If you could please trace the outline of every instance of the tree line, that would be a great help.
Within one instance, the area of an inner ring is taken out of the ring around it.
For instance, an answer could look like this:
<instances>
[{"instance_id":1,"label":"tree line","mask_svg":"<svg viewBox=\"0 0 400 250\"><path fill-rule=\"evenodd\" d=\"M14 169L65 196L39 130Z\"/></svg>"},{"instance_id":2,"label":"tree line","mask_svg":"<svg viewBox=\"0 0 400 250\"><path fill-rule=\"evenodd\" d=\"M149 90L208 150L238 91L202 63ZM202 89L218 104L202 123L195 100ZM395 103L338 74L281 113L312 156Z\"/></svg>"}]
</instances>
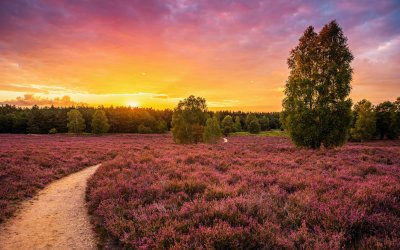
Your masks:
<instances>
[{"instance_id":1,"label":"tree line","mask_svg":"<svg viewBox=\"0 0 400 250\"><path fill-rule=\"evenodd\" d=\"M375 106L369 101L364 99L355 104L353 110L353 120L349 136L352 141L365 141L373 139L397 139L400 134L400 97L398 97L396 101L392 102L388 101L383 102Z\"/></svg>"},{"instance_id":2,"label":"tree line","mask_svg":"<svg viewBox=\"0 0 400 250\"><path fill-rule=\"evenodd\" d=\"M30 133L34 134L75 133L139 133L163 133L170 130L172 126L172 116L174 111L170 109L156 110L149 108L115 107L89 107L85 106L79 107L42 107L34 106L30 108L23 108L10 105L2 105L0 108L0 133ZM226 116L234 119L235 128L226 128L225 133L229 133L235 131L247 130L246 116L250 113L238 111L221 111L215 112L207 111L207 115L211 116L215 114L218 118L219 124ZM271 113L252 113L252 115L258 118L260 122L260 130L280 128L279 115L278 111ZM228 118L224 122L227 127L231 126Z\"/></svg>"},{"instance_id":3,"label":"tree line","mask_svg":"<svg viewBox=\"0 0 400 250\"><path fill-rule=\"evenodd\" d=\"M170 129L173 110L168 109L162 110L156 110L149 108L115 107L89 107L85 106L81 107L42 107L34 106L30 108L24 108L8 105L2 105L0 108L0 133L29 133L38 134L74 132L79 131L79 133L97 133L97 125L103 123L104 118L108 124L106 132L113 133L161 133Z\"/></svg>"}]
</instances>

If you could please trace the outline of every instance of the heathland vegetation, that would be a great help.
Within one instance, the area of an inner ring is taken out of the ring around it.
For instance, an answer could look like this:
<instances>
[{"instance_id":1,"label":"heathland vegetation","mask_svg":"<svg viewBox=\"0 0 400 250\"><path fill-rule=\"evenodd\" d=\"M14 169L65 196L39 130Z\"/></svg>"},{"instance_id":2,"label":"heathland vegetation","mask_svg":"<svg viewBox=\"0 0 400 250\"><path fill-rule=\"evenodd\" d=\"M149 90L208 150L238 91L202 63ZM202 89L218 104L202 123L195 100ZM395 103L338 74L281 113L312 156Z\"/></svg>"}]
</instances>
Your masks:
<instances>
[{"instance_id":1,"label":"heathland vegetation","mask_svg":"<svg viewBox=\"0 0 400 250\"><path fill-rule=\"evenodd\" d=\"M400 133L400 98L373 106L367 99L353 105L349 98L351 74L350 64L352 57L341 29L336 22L330 22L317 34L311 26L306 30L298 45L291 53L288 61L290 72L281 113L249 113L225 111L210 112L203 97L190 96L179 102L174 110L160 110L124 107L45 107L19 108L7 105L0 107L0 133L29 133L29 135L0 135L0 222L12 215L20 201L32 196L39 189L51 181L93 164L103 163L88 184L87 198L92 221L99 233L101 242L106 248L173 249L397 249L400 244L400 140L396 140ZM74 134L109 134L102 136L67 136L67 132ZM230 136L228 143L222 143L219 139L223 136ZM143 134L114 134L110 133L139 133ZM145 133L163 133L149 136ZM354 142L344 144L349 139Z\"/></svg>"}]
</instances>

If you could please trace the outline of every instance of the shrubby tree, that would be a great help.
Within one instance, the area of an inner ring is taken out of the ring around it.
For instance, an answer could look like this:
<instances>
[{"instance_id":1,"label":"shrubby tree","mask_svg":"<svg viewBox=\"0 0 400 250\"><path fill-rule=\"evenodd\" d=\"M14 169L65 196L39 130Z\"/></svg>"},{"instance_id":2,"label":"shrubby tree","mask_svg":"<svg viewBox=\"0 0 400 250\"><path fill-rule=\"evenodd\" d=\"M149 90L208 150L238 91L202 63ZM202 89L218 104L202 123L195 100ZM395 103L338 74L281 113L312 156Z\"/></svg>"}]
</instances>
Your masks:
<instances>
[{"instance_id":1,"label":"shrubby tree","mask_svg":"<svg viewBox=\"0 0 400 250\"><path fill-rule=\"evenodd\" d=\"M140 124L138 127L138 133L143 134L149 134L153 132L151 128L147 126L143 125L145 124Z\"/></svg>"},{"instance_id":2,"label":"shrubby tree","mask_svg":"<svg viewBox=\"0 0 400 250\"><path fill-rule=\"evenodd\" d=\"M216 143L221 136L221 131L219 123L219 120L215 114L212 118L208 118L206 122L206 127L205 125L203 136L203 140L208 143Z\"/></svg>"},{"instance_id":3,"label":"shrubby tree","mask_svg":"<svg viewBox=\"0 0 400 250\"><path fill-rule=\"evenodd\" d=\"M368 140L373 139L375 133L376 127L376 120L374 110L372 104L368 101L364 99L358 102L354 107L353 116L355 121L354 126L350 131L351 139L357 141L364 141Z\"/></svg>"},{"instance_id":4,"label":"shrubby tree","mask_svg":"<svg viewBox=\"0 0 400 250\"><path fill-rule=\"evenodd\" d=\"M68 123L67 125L69 134L70 133L79 134L83 132L86 126L85 124L85 120L83 119L82 115L79 110L75 109L72 109L67 113L67 117Z\"/></svg>"},{"instance_id":5,"label":"shrubby tree","mask_svg":"<svg viewBox=\"0 0 400 250\"><path fill-rule=\"evenodd\" d=\"M49 134L56 134L57 133L57 129L56 128L52 128L49 130Z\"/></svg>"},{"instance_id":6,"label":"shrubby tree","mask_svg":"<svg viewBox=\"0 0 400 250\"><path fill-rule=\"evenodd\" d=\"M262 116L259 120L261 130L264 131L269 130L269 118L264 115L265 116Z\"/></svg>"},{"instance_id":7,"label":"shrubby tree","mask_svg":"<svg viewBox=\"0 0 400 250\"><path fill-rule=\"evenodd\" d=\"M337 22L333 21L328 24L317 34L312 26L306 29L297 46L291 51L288 63L290 74L285 87L285 97L283 101L283 111L281 115L281 121L296 145L313 148L319 148L322 144L326 147L332 147L339 146L345 143L351 123L351 101L348 97L351 89L352 71L350 64L353 58L347 44L347 40Z\"/></svg>"},{"instance_id":8,"label":"shrubby tree","mask_svg":"<svg viewBox=\"0 0 400 250\"><path fill-rule=\"evenodd\" d=\"M252 120L251 120L249 125L248 127L248 131L253 134L256 134L260 133L261 128L259 122L257 118Z\"/></svg>"},{"instance_id":9,"label":"shrubby tree","mask_svg":"<svg viewBox=\"0 0 400 250\"><path fill-rule=\"evenodd\" d=\"M398 97L396 101L392 104L394 104L394 115L393 125L395 132L397 135L398 137L400 134L400 97Z\"/></svg>"},{"instance_id":10,"label":"shrubby tree","mask_svg":"<svg viewBox=\"0 0 400 250\"><path fill-rule=\"evenodd\" d=\"M241 121L239 116L236 116L235 119L234 126L234 130L235 132L239 132L242 131Z\"/></svg>"},{"instance_id":11,"label":"shrubby tree","mask_svg":"<svg viewBox=\"0 0 400 250\"><path fill-rule=\"evenodd\" d=\"M167 123L163 120L159 120L158 122L157 120L156 128L156 132L159 133L164 133L168 131Z\"/></svg>"},{"instance_id":12,"label":"shrubby tree","mask_svg":"<svg viewBox=\"0 0 400 250\"><path fill-rule=\"evenodd\" d=\"M187 98L179 102L177 107L174 110L172 118L172 130L173 138L176 143L197 143L202 141L203 133L204 126L207 118L207 110L206 101L204 98L198 97L192 95Z\"/></svg>"},{"instance_id":13,"label":"shrubby tree","mask_svg":"<svg viewBox=\"0 0 400 250\"><path fill-rule=\"evenodd\" d=\"M222 129L224 135L227 136L231 133L234 132L234 123L232 117L230 115L226 115L228 116L225 116L221 123Z\"/></svg>"},{"instance_id":14,"label":"shrubby tree","mask_svg":"<svg viewBox=\"0 0 400 250\"><path fill-rule=\"evenodd\" d=\"M109 129L110 125L109 127L108 119L104 111L100 109L97 109L94 114L92 118L92 122L91 125L92 129L92 133L96 134L100 134L107 133Z\"/></svg>"},{"instance_id":15,"label":"shrubby tree","mask_svg":"<svg viewBox=\"0 0 400 250\"><path fill-rule=\"evenodd\" d=\"M393 103L389 101L388 101L378 104L375 109L376 113L376 130L378 135L380 139L388 138L389 139L394 139L398 138L399 133L398 135L399 128L397 127L399 122L397 121L398 113L396 113L396 103Z\"/></svg>"},{"instance_id":16,"label":"shrubby tree","mask_svg":"<svg viewBox=\"0 0 400 250\"><path fill-rule=\"evenodd\" d=\"M250 113L246 116L245 121L245 123L247 131L249 131L250 124L252 121L257 119L256 115L254 113Z\"/></svg>"}]
</instances>

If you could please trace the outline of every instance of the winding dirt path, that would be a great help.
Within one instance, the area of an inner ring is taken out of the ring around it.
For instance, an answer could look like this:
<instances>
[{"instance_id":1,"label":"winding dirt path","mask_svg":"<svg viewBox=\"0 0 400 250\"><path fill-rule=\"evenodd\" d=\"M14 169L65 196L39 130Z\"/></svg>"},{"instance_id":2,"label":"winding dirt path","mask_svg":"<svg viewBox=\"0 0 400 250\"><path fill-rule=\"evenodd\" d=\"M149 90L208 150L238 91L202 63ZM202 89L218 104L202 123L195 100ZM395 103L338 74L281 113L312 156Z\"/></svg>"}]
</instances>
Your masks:
<instances>
[{"instance_id":1,"label":"winding dirt path","mask_svg":"<svg viewBox=\"0 0 400 250\"><path fill-rule=\"evenodd\" d=\"M0 249L92 249L96 249L96 239L89 220L85 200L86 183L88 179L97 169L100 165L96 165L70 175L59 180L55 181L39 192L36 197L31 200L22 203L21 208L13 218L5 222L0 228Z\"/></svg>"}]
</instances>

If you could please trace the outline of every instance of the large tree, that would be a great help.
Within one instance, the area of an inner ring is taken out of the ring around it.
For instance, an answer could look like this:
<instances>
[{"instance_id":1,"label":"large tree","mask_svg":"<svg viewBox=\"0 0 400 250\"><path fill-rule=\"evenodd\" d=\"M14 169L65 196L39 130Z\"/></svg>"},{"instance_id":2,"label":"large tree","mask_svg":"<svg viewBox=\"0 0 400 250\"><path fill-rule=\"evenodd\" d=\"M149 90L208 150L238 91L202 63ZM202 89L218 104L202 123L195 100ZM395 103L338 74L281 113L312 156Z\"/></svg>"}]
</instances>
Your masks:
<instances>
[{"instance_id":1,"label":"large tree","mask_svg":"<svg viewBox=\"0 0 400 250\"><path fill-rule=\"evenodd\" d=\"M92 133L96 134L100 134L107 133L109 129L110 125L109 127L108 119L104 111L104 110L99 109L97 110L96 110L93 116L91 125L92 131Z\"/></svg>"},{"instance_id":2,"label":"large tree","mask_svg":"<svg viewBox=\"0 0 400 250\"><path fill-rule=\"evenodd\" d=\"M352 71L350 64L354 58L347 44L347 40L337 22L333 21L328 24L317 34L312 26L306 29L297 46L291 51L288 63L290 74L285 87L285 97L283 101L283 109L281 120L295 144L299 146L319 148L322 144L326 147L333 147L342 145L346 141L351 121L351 101L348 97L351 89Z\"/></svg>"},{"instance_id":3,"label":"large tree","mask_svg":"<svg viewBox=\"0 0 400 250\"><path fill-rule=\"evenodd\" d=\"M79 134L83 132L85 128L86 127L84 117L83 119L82 115L79 110L75 109L71 109L67 114L68 123L67 124L68 130L70 133Z\"/></svg>"},{"instance_id":4,"label":"large tree","mask_svg":"<svg viewBox=\"0 0 400 250\"><path fill-rule=\"evenodd\" d=\"M192 95L187 98L179 102L177 107L174 110L172 118L172 130L173 138L176 143L197 143L202 141L203 137L203 133L204 127L207 117L207 107L205 98L197 97Z\"/></svg>"}]
</instances>

